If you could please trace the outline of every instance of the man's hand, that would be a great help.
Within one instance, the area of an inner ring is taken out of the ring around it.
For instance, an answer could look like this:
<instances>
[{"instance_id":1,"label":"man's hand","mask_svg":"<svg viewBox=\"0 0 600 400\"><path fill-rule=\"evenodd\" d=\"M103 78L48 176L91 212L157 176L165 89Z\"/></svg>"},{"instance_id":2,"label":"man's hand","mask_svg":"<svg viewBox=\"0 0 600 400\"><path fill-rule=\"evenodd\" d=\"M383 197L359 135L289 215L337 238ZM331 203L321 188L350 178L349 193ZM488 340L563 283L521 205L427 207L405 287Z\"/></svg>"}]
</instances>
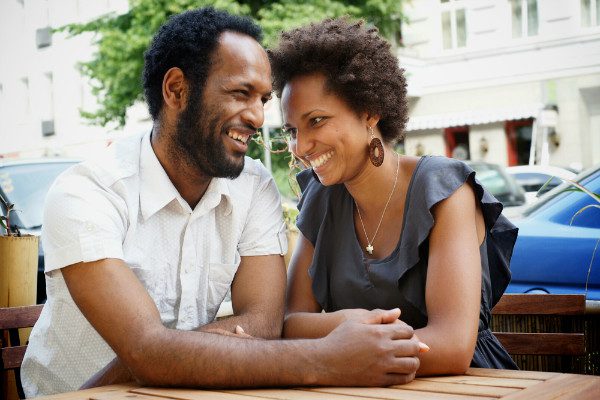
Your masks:
<instances>
[{"instance_id":1,"label":"man's hand","mask_svg":"<svg viewBox=\"0 0 600 400\"><path fill-rule=\"evenodd\" d=\"M413 329L405 323L398 321L399 309L386 311L374 310L362 323L352 320L344 322L323 339L324 351L329 354L325 359L323 375L327 377L322 384L356 386L386 386L407 383L414 379L419 363L418 355L420 350L419 340L414 337Z\"/></svg>"},{"instance_id":2,"label":"man's hand","mask_svg":"<svg viewBox=\"0 0 600 400\"><path fill-rule=\"evenodd\" d=\"M359 309L345 309L333 312L340 318L340 323L347 321L353 321L363 323L379 323L384 324L391 323L395 323L398 319L400 315L400 310L397 308L392 310L385 310L377 309L373 310ZM371 322L373 321L381 321L379 322Z\"/></svg>"},{"instance_id":3,"label":"man's hand","mask_svg":"<svg viewBox=\"0 0 600 400\"><path fill-rule=\"evenodd\" d=\"M243 328L238 325L237 324L233 332L223 329L216 328L200 329L200 331L208 333L218 334L226 336L230 336L234 337L250 339L251 338L256 339L255 337L248 334L243 330Z\"/></svg>"}]
</instances>

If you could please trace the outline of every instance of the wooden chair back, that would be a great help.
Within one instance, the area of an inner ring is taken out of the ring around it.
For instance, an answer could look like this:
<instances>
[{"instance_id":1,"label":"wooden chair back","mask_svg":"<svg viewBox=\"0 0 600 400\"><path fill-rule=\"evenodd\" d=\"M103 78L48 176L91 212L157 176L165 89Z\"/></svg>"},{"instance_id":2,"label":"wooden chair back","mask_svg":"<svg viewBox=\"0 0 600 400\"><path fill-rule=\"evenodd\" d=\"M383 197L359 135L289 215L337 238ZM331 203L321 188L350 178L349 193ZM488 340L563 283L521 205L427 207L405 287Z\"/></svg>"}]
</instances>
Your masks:
<instances>
[{"instance_id":1,"label":"wooden chair back","mask_svg":"<svg viewBox=\"0 0 600 400\"><path fill-rule=\"evenodd\" d=\"M26 344L21 344L19 336L19 329L32 327L38 319L44 305L35 305L31 306L0 308L0 366L4 376L4 371L14 371L17 388L17 392L20 398L25 398L20 377L20 369L26 349ZM0 387L0 393L6 393L6 388ZM0 385L3 385L4 379L0 379Z\"/></svg>"},{"instance_id":2,"label":"wooden chair back","mask_svg":"<svg viewBox=\"0 0 600 400\"><path fill-rule=\"evenodd\" d=\"M499 332L493 332L505 348L512 355L553 355L580 356L585 354L585 332ZM492 311L492 315L535 316L553 316L555 317L584 315L586 308L586 300L584 295L525 294L505 294ZM536 330L540 329L540 324L530 323L530 330ZM526 328L527 322L525 318L521 318L521 328Z\"/></svg>"}]
</instances>

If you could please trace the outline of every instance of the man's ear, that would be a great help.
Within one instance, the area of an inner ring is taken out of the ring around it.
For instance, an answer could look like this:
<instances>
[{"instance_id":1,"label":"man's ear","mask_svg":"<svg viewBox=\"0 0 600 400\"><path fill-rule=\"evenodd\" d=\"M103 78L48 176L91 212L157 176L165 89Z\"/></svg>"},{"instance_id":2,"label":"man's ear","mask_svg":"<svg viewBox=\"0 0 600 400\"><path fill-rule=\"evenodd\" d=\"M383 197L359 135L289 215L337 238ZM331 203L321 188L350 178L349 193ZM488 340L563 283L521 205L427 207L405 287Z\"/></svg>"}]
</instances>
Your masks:
<instances>
[{"instance_id":1,"label":"man's ear","mask_svg":"<svg viewBox=\"0 0 600 400\"><path fill-rule=\"evenodd\" d=\"M167 108L172 109L175 111L180 111L185 109L187 103L188 85L182 70L176 66L168 70L164 75L162 87L163 100Z\"/></svg>"}]
</instances>

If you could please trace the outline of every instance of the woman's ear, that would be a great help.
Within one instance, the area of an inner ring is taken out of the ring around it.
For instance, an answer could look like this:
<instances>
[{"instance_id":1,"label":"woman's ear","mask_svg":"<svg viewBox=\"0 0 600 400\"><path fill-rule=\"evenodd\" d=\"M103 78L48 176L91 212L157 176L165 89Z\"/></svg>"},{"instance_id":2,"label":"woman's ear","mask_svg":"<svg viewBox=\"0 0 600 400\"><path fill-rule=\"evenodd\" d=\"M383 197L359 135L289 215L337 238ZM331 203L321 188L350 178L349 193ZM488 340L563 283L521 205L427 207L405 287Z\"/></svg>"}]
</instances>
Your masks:
<instances>
[{"instance_id":1,"label":"woman's ear","mask_svg":"<svg viewBox=\"0 0 600 400\"><path fill-rule=\"evenodd\" d=\"M162 88L163 100L166 107L175 111L181 111L186 107L187 101L188 86L182 70L176 67L172 67L164 75Z\"/></svg>"},{"instance_id":2,"label":"woman's ear","mask_svg":"<svg viewBox=\"0 0 600 400\"><path fill-rule=\"evenodd\" d=\"M368 115L367 113L366 118L366 123L370 126L374 128L378 123L380 119L380 116L378 115Z\"/></svg>"}]
</instances>

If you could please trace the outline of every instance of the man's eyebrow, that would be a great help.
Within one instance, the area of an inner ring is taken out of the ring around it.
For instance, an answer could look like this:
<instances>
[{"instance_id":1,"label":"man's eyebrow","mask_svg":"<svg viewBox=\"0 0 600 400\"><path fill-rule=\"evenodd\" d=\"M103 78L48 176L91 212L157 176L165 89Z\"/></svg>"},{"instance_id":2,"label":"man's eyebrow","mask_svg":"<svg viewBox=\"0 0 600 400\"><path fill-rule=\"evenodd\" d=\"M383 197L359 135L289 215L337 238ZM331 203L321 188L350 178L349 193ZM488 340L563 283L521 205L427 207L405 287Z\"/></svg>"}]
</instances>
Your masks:
<instances>
[{"instance_id":1,"label":"man's eyebrow","mask_svg":"<svg viewBox=\"0 0 600 400\"><path fill-rule=\"evenodd\" d=\"M242 82L238 83L235 83L235 85L238 85L243 87L250 91L258 91L256 87L251 83L247 82ZM269 90L269 91L262 94L263 96L271 98L273 93L273 90Z\"/></svg>"}]
</instances>

